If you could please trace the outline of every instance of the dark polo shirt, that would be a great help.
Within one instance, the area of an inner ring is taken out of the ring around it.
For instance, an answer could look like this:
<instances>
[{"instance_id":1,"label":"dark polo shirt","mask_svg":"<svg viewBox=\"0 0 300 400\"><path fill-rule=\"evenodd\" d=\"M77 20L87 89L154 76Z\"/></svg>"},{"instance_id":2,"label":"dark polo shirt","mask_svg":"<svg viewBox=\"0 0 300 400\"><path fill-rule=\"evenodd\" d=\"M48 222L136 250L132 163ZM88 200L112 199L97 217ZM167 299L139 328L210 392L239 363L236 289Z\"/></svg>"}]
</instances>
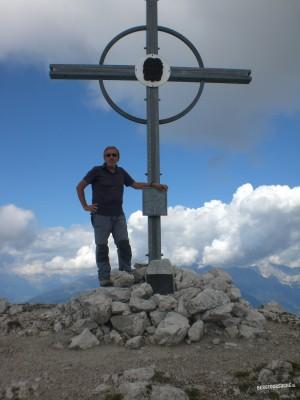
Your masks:
<instances>
[{"instance_id":1,"label":"dark polo shirt","mask_svg":"<svg viewBox=\"0 0 300 400\"><path fill-rule=\"evenodd\" d=\"M123 200L124 185L131 186L134 182L131 176L122 168L117 166L114 173L107 169L105 162L102 166L96 166L89 171L83 179L87 183L92 185L92 202L98 204L98 208L97 213L102 215L111 216L117 216L122 214L123 212L122 206Z\"/></svg>"}]
</instances>

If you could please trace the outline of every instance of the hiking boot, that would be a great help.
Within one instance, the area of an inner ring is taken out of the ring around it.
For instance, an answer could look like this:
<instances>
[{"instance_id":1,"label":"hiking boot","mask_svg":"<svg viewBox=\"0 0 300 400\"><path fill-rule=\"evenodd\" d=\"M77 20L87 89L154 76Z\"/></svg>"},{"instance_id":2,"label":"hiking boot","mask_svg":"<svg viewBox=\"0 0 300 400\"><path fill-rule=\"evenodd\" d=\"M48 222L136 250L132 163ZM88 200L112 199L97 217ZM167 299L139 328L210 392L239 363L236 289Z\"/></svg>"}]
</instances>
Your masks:
<instances>
[{"instance_id":1,"label":"hiking boot","mask_svg":"<svg viewBox=\"0 0 300 400\"><path fill-rule=\"evenodd\" d=\"M101 279L100 281L99 279L100 286L103 287L109 287L113 286L111 280L109 279Z\"/></svg>"}]
</instances>

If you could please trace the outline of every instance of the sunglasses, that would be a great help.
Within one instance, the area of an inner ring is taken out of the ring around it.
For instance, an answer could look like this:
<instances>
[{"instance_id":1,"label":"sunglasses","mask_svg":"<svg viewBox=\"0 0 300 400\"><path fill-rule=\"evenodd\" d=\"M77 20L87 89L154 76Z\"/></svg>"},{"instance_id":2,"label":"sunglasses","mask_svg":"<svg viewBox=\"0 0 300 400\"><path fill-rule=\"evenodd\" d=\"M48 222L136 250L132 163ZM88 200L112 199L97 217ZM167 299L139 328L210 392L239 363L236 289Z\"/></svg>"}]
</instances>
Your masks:
<instances>
[{"instance_id":1,"label":"sunglasses","mask_svg":"<svg viewBox=\"0 0 300 400\"><path fill-rule=\"evenodd\" d=\"M118 154L114 153L109 153L105 154L105 157L116 157L114 158L118 157Z\"/></svg>"}]
</instances>

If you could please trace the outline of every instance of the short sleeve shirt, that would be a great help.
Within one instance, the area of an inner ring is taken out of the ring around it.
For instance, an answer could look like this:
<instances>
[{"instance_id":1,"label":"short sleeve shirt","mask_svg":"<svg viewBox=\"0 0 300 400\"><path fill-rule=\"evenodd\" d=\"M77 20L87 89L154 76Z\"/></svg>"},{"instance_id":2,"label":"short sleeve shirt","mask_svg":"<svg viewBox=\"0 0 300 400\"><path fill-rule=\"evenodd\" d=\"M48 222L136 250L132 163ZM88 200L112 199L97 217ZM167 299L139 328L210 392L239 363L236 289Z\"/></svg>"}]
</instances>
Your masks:
<instances>
[{"instance_id":1,"label":"short sleeve shirt","mask_svg":"<svg viewBox=\"0 0 300 400\"><path fill-rule=\"evenodd\" d=\"M92 185L92 202L98 204L98 208L97 213L108 216L117 216L123 214L123 208L122 210L124 186L131 186L134 182L133 178L122 168L117 166L115 172L111 172L104 163L102 166L95 166L87 173L83 179L86 183Z\"/></svg>"}]
</instances>

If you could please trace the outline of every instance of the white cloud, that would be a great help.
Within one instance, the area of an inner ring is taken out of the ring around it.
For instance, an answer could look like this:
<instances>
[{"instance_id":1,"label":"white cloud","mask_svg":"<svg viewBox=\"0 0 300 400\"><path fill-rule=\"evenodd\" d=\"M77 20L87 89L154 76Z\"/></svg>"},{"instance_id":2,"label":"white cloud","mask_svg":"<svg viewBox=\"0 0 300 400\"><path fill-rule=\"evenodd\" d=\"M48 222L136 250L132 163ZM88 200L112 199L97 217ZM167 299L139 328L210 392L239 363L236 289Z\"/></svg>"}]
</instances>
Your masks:
<instances>
[{"instance_id":1,"label":"white cloud","mask_svg":"<svg viewBox=\"0 0 300 400\"><path fill-rule=\"evenodd\" d=\"M0 251L4 249L7 251L12 251L17 250L25 246L32 241L35 234L35 219L34 215L32 211L28 210L21 209L12 204L8 204L10 205L0 206Z\"/></svg>"},{"instance_id":2,"label":"white cloud","mask_svg":"<svg viewBox=\"0 0 300 400\"><path fill-rule=\"evenodd\" d=\"M186 267L190 265L211 265L224 268L258 265L265 275L272 273L274 265L284 265L291 268L300 267L300 187L291 188L287 186L261 186L254 189L250 183L237 188L230 203L226 204L218 200L208 202L198 208L192 209L181 206L169 207L167 217L162 217L162 251L165 257L170 259L173 264ZM18 247L19 239L26 231L26 221L34 219L33 213L10 205L1 208L0 216L1 221L11 221L11 215L16 216L14 224L14 235L5 238L5 245L0 248L0 266L5 261L14 272L34 279L38 276L50 277L55 275L75 277L83 273L96 273L94 236L91 227L75 225L69 228L55 227L37 231L36 236L25 244L22 249ZM130 215L128 222L128 229L135 261L146 261L147 245L147 219L140 210ZM111 237L109 243L112 268L117 268L117 255L115 246ZM2 229L2 237L8 229Z\"/></svg>"},{"instance_id":3,"label":"white cloud","mask_svg":"<svg viewBox=\"0 0 300 400\"><path fill-rule=\"evenodd\" d=\"M197 47L207 67L250 68L253 73L253 82L248 86L207 84L196 110L175 124L164 126L162 132L165 138L185 143L199 140L221 146L241 147L254 143L262 137L272 117L282 113L290 117L299 112L299 101L300 81L297 76L300 66L300 50L298 38L300 34L300 0L229 0L222 2L218 0L163 0L158 3L159 9L159 24L171 27L188 37ZM145 23L145 1L137 0L124 1L120 0L54 0L0 1L0 59L5 60L12 58L24 62L45 66L50 63L97 63L104 47L115 35L129 27ZM181 110L195 92L189 85L170 84L161 90L161 115L165 116ZM129 110L143 116L144 102L144 89L138 85L119 83L114 82L109 86L114 98ZM135 63L144 52L144 33L129 37L115 47L109 55L107 62L120 63ZM190 65L194 62L189 50L169 36L162 34L160 40L161 54L165 56L171 64ZM96 83L87 86L87 104L104 104Z\"/></svg>"}]
</instances>

